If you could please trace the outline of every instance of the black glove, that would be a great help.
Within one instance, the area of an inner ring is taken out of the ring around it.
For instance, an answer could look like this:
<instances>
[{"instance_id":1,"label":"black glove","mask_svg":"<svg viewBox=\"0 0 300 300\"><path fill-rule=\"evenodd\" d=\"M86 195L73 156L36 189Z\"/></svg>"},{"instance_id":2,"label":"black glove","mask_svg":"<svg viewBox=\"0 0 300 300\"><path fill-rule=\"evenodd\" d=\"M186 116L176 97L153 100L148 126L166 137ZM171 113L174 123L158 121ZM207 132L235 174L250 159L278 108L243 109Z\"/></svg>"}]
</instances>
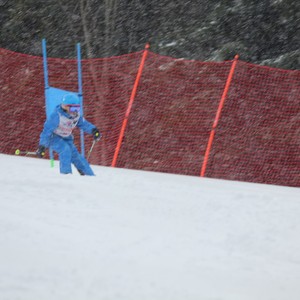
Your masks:
<instances>
[{"instance_id":1,"label":"black glove","mask_svg":"<svg viewBox=\"0 0 300 300\"><path fill-rule=\"evenodd\" d=\"M42 145L41 144L36 152L36 154L39 158L43 158L45 155L45 153L46 147Z\"/></svg>"},{"instance_id":2,"label":"black glove","mask_svg":"<svg viewBox=\"0 0 300 300\"><path fill-rule=\"evenodd\" d=\"M96 128L95 127L92 131L93 137L95 141L99 141L100 140L102 136L98 129Z\"/></svg>"}]
</instances>

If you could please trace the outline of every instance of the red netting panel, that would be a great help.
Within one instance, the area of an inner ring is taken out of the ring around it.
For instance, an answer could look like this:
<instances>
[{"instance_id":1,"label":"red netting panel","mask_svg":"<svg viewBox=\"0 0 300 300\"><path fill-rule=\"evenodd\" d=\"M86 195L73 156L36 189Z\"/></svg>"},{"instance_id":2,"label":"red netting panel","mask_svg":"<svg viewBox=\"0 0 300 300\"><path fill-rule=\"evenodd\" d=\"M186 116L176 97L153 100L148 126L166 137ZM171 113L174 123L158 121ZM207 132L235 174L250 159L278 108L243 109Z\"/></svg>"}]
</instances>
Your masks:
<instances>
[{"instance_id":1,"label":"red netting panel","mask_svg":"<svg viewBox=\"0 0 300 300\"><path fill-rule=\"evenodd\" d=\"M216 63L205 63L165 57L149 52L132 109L117 163L117 167L122 167L199 176L205 150L213 120L221 97L230 68L232 62Z\"/></svg>"},{"instance_id":2,"label":"red netting panel","mask_svg":"<svg viewBox=\"0 0 300 300\"><path fill-rule=\"evenodd\" d=\"M119 136L122 124L138 70L143 51L111 58L97 59L93 59L83 60L82 68L83 82L84 106L85 110L84 112L85 118L95 124L103 134L103 138L96 145L90 158L91 164L98 164L106 166L111 166L115 150ZM92 142L92 137L86 138L86 151L88 151Z\"/></svg>"},{"instance_id":3,"label":"red netting panel","mask_svg":"<svg viewBox=\"0 0 300 300\"><path fill-rule=\"evenodd\" d=\"M217 130L213 144L206 175L210 177L238 180L252 182L296 186L300 187L300 82L300 71L288 71L258 66L242 62L238 62Z\"/></svg>"},{"instance_id":4,"label":"red netting panel","mask_svg":"<svg viewBox=\"0 0 300 300\"><path fill-rule=\"evenodd\" d=\"M44 104L45 102L44 98L43 69L42 58L20 54L3 49L0 49L0 101L1 105L0 114L1 114L0 121L1 134L0 153L13 154L18 147L23 150L36 151L38 144L39 134L43 126L43 121L45 114Z\"/></svg>"}]
</instances>

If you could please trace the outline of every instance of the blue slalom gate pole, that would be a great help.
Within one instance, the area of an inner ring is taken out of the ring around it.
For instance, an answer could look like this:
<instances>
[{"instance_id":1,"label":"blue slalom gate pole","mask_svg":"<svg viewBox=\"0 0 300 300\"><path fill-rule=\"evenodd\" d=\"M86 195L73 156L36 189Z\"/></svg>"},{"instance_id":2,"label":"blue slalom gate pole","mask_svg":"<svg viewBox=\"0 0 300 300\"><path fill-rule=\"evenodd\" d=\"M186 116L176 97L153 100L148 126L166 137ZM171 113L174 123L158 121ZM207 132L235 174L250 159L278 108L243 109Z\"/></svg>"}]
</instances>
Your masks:
<instances>
[{"instance_id":1,"label":"blue slalom gate pole","mask_svg":"<svg viewBox=\"0 0 300 300\"><path fill-rule=\"evenodd\" d=\"M78 75L78 95L80 100L81 106L81 115L83 116L84 111L83 110L83 99L82 80L82 76L81 57L81 52L80 43L77 43L77 57ZM81 149L81 153L84 158L85 156L85 151L84 138L84 134L83 130L80 130Z\"/></svg>"},{"instance_id":2,"label":"blue slalom gate pole","mask_svg":"<svg viewBox=\"0 0 300 300\"><path fill-rule=\"evenodd\" d=\"M43 58L44 75L45 89L48 89L49 88L48 75L48 71L47 56L46 45L46 41L44 38L42 41Z\"/></svg>"},{"instance_id":3,"label":"blue slalom gate pole","mask_svg":"<svg viewBox=\"0 0 300 300\"><path fill-rule=\"evenodd\" d=\"M47 90L49 89L48 72L47 56L46 43L46 39L43 39L42 42L43 61L44 74L45 90L45 97L46 107L47 105ZM50 160L50 166L53 167L54 167L54 159L53 152L51 148L49 148ZM47 118L49 117L47 116L46 116Z\"/></svg>"}]
</instances>

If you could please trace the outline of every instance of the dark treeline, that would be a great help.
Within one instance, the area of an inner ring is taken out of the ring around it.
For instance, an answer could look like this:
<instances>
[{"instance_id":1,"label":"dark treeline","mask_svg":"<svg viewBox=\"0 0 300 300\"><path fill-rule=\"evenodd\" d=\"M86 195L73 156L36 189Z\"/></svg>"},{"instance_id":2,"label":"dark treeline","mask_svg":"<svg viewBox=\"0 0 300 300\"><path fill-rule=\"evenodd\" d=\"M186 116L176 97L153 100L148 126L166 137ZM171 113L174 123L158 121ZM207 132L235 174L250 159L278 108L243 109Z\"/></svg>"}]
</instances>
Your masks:
<instances>
[{"instance_id":1,"label":"dark treeline","mask_svg":"<svg viewBox=\"0 0 300 300\"><path fill-rule=\"evenodd\" d=\"M0 42L0 47L19 52L41 56L41 38L47 38L48 56L71 58L76 56L75 45L79 41L82 46L83 58L105 57L125 54L143 49L146 42L150 42L151 50L160 54L180 58L193 59L205 61L210 60L219 61L231 59L238 53L241 59L253 63L288 69L299 69L300 63L300 0L192 0L188 1L178 0L169 1L161 0L0 0L0 21L1 25Z\"/></svg>"}]
</instances>

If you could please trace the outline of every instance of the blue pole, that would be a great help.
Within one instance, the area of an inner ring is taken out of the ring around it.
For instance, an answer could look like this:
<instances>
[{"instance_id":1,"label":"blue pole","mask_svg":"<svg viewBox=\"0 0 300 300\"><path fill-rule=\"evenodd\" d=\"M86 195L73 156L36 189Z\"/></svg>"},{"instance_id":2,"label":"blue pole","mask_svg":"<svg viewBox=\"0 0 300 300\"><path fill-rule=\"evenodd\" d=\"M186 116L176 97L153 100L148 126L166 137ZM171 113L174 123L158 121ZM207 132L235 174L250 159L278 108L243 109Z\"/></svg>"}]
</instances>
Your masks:
<instances>
[{"instance_id":1,"label":"blue pole","mask_svg":"<svg viewBox=\"0 0 300 300\"><path fill-rule=\"evenodd\" d=\"M43 59L44 75L45 89L48 89L49 88L48 75L48 71L47 58L46 43L46 39L43 39L42 42Z\"/></svg>"},{"instance_id":2,"label":"blue pole","mask_svg":"<svg viewBox=\"0 0 300 300\"><path fill-rule=\"evenodd\" d=\"M42 39L42 43L43 61L44 74L45 90L45 103L47 100L47 90L49 89L48 72L47 56L46 43L46 39ZM53 167L54 167L54 161L53 152L51 148L49 149L50 159L50 166ZM46 117L48 117L47 114L46 112ZM47 108L47 104L46 102L46 106Z\"/></svg>"},{"instance_id":3,"label":"blue pole","mask_svg":"<svg viewBox=\"0 0 300 300\"><path fill-rule=\"evenodd\" d=\"M80 100L81 106L81 115L83 116L83 100L82 81L82 77L81 58L81 54L80 43L77 43L77 57L78 75L78 95ZM84 134L83 130L80 131L81 149L81 153L84 158L85 156L85 151L84 138Z\"/></svg>"}]
</instances>

